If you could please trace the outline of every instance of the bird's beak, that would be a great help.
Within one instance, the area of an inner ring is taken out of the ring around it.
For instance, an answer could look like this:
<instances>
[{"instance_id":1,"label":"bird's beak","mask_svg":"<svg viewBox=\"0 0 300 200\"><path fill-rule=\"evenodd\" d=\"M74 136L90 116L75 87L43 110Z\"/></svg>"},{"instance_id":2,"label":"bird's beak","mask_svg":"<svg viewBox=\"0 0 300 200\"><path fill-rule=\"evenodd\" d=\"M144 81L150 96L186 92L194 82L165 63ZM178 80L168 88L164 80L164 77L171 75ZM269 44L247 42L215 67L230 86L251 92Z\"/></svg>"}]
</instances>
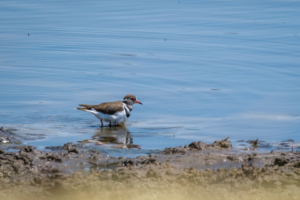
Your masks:
<instances>
[{"instance_id":1,"label":"bird's beak","mask_svg":"<svg viewBox=\"0 0 300 200\"><path fill-rule=\"evenodd\" d=\"M137 100L136 101L135 103L141 104L142 106L142 103Z\"/></svg>"}]
</instances>

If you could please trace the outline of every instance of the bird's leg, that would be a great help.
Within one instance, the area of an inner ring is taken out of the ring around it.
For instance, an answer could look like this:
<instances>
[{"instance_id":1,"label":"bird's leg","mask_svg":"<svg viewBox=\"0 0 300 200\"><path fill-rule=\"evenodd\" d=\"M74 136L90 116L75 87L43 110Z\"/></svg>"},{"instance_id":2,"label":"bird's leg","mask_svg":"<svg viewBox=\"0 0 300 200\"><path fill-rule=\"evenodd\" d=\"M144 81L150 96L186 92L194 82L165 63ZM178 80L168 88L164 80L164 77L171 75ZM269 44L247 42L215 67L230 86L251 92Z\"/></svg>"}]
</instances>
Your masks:
<instances>
[{"instance_id":1,"label":"bird's leg","mask_svg":"<svg viewBox=\"0 0 300 200\"><path fill-rule=\"evenodd\" d=\"M103 127L103 122L101 118L100 122L101 120L101 127Z\"/></svg>"}]
</instances>

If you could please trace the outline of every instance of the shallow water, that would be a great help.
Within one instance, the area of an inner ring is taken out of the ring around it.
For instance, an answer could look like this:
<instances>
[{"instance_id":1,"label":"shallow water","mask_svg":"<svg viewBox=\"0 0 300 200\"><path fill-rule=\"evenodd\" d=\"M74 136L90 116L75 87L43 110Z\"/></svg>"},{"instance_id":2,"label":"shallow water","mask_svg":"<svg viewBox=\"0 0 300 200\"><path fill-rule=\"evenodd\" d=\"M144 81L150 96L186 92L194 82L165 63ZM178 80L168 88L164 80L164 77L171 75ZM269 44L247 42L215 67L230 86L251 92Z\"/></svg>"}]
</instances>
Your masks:
<instances>
[{"instance_id":1,"label":"shallow water","mask_svg":"<svg viewBox=\"0 0 300 200\"><path fill-rule=\"evenodd\" d=\"M236 140L262 140L273 143L288 139L299 141L300 123L300 76L300 31L300 1L260 1L256 0L249 2L229 1L102 1L97 3L90 1L28 1L24 2L12 0L0 2L0 95L0 126L17 128L16 134L34 133L45 134L41 137L24 142L43 149L47 146L61 145L67 142L94 140L89 143L88 148L98 148L113 154L135 155L142 154L172 146L184 145L197 140L208 142L229 136L235 147L241 144ZM126 128L105 129L101 133L100 122L93 115L73 109L80 103L95 104L103 102L120 100L128 93L135 94L144 105L135 105L133 113L127 122ZM101 134L113 134L119 131L114 140L106 141ZM122 149L127 148L126 144L140 145L140 148ZM102 142L96 145L97 140Z\"/></svg>"}]
</instances>

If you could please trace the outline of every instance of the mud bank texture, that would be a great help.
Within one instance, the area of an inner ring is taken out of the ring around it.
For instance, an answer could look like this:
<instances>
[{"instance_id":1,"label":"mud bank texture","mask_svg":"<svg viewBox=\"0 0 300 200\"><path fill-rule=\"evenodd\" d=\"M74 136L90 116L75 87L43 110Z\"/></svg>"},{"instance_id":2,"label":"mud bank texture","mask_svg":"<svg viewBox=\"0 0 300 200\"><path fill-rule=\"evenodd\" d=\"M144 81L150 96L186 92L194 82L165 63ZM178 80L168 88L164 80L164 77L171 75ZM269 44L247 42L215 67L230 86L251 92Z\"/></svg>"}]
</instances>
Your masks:
<instances>
[{"instance_id":1,"label":"mud bank texture","mask_svg":"<svg viewBox=\"0 0 300 200\"><path fill-rule=\"evenodd\" d=\"M20 147L20 151L10 152L0 149L0 199L121 199L215 199L300 199L300 153L292 151L288 152L282 152L258 153L254 151L247 153L233 150L230 140L226 139L217 141L212 144L207 144L200 141L194 142L187 146L170 148L166 149L159 154L129 158L121 157L117 158L108 156L96 151L88 151L80 150L80 147L70 143L51 151L40 151L30 146Z\"/></svg>"}]
</instances>

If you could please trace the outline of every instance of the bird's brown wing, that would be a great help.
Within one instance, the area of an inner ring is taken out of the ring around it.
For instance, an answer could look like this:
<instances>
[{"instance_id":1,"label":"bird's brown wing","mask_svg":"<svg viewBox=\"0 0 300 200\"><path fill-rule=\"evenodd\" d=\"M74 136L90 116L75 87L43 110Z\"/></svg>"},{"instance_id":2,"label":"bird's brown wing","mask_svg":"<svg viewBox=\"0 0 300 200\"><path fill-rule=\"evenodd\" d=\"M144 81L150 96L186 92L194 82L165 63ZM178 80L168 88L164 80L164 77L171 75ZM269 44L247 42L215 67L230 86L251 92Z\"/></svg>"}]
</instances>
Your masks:
<instances>
[{"instance_id":1,"label":"bird's brown wing","mask_svg":"<svg viewBox=\"0 0 300 200\"><path fill-rule=\"evenodd\" d=\"M113 114L117 112L119 112L124 110L123 106L123 102L121 101L115 101L117 102L112 102L102 103L98 105L92 106L91 108L95 109L95 110L104 114Z\"/></svg>"}]
</instances>

